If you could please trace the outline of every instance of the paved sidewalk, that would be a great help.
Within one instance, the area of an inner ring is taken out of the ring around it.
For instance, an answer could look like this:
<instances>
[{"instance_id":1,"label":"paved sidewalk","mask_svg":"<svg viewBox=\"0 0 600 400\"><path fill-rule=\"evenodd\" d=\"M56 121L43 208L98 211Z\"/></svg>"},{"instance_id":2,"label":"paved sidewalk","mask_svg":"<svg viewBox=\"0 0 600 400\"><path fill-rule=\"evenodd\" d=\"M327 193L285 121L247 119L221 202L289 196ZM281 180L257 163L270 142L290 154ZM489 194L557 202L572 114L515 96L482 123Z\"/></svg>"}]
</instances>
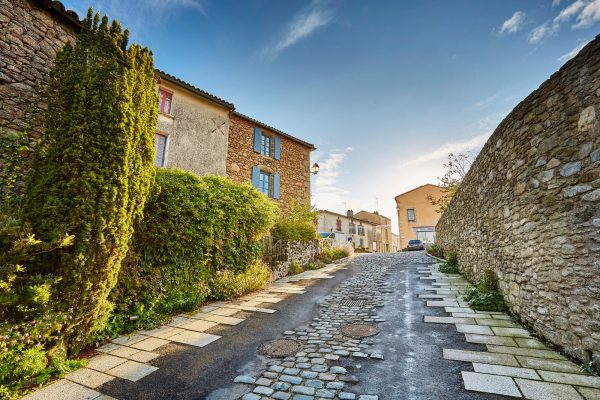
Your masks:
<instances>
[{"instance_id":1,"label":"paved sidewalk","mask_svg":"<svg viewBox=\"0 0 600 400\"><path fill-rule=\"evenodd\" d=\"M239 324L247 318L252 318L252 313L264 313L269 314L277 312L271 306L291 296L305 293L305 287L322 279L330 279L336 271L345 268L345 264L328 264L319 270L305 272L278 280L265 289L228 302L217 302L203 307L195 313L177 315L168 324L152 330L142 331L135 335L118 337L107 344L97 349L100 354L89 359L87 366L69 374L64 378L24 397L23 400L47 400L51 399L72 400L109 400L114 398L100 393L99 386L118 378L136 383L159 369L152 364L170 344L177 344L202 348L218 341L222 336L210 332L219 331L225 328ZM186 351L184 346L180 351ZM172 356L172 352L166 353Z\"/></svg>"},{"instance_id":2,"label":"paved sidewalk","mask_svg":"<svg viewBox=\"0 0 600 400\"><path fill-rule=\"evenodd\" d=\"M466 342L486 345L487 351L472 351L449 348L443 348L443 359L470 362L473 370L461 371L464 386L467 390L513 397L540 400L600 400L600 377L588 375L583 369L530 335L530 333L505 313L473 311L462 299L460 293L470 284L460 276L440 273L438 269L439 263L432 266L419 268L419 273L424 275L419 279L431 282L428 292L419 295L420 299L425 299L428 307L441 307L451 316L424 316L424 322L435 324L453 324L457 331L464 334Z\"/></svg>"}]
</instances>

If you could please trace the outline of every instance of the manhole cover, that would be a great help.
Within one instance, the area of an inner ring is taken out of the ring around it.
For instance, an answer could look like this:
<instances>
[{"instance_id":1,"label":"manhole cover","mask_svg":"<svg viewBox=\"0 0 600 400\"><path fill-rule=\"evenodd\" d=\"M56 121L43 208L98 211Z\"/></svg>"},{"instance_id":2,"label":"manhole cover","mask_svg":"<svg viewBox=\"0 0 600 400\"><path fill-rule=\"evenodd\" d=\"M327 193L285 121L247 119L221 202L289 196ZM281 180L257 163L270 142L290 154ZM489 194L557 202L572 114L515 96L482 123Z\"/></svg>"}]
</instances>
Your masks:
<instances>
[{"instance_id":1,"label":"manhole cover","mask_svg":"<svg viewBox=\"0 0 600 400\"><path fill-rule=\"evenodd\" d=\"M380 331L376 326L368 324L350 324L342 327L341 331L344 336L355 338L359 338L373 336L379 333Z\"/></svg>"},{"instance_id":2,"label":"manhole cover","mask_svg":"<svg viewBox=\"0 0 600 400\"><path fill-rule=\"evenodd\" d=\"M258 349L259 353L267 356L276 358L279 357L285 357L293 355L299 350L300 346L298 342L294 340L290 339L277 339L262 344Z\"/></svg>"}]
</instances>

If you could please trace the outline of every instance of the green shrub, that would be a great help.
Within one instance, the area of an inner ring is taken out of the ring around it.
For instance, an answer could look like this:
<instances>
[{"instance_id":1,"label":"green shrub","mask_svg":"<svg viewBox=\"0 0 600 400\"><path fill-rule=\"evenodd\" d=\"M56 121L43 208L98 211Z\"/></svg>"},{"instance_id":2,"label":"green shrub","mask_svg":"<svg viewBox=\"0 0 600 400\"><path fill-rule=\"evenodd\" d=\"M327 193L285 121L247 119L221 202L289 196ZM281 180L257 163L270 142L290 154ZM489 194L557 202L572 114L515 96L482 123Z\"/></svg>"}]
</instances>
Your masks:
<instances>
[{"instance_id":1,"label":"green shrub","mask_svg":"<svg viewBox=\"0 0 600 400\"><path fill-rule=\"evenodd\" d=\"M260 261L255 261L245 272L235 273L229 270L217 271L216 275L209 280L210 294L210 298L216 300L228 300L263 288L270 283L271 275L270 269L266 265Z\"/></svg>"},{"instance_id":2,"label":"green shrub","mask_svg":"<svg viewBox=\"0 0 600 400\"><path fill-rule=\"evenodd\" d=\"M457 257L455 253L449 253L446 262L442 264L439 268L439 271L443 273L450 274L459 274L460 272Z\"/></svg>"},{"instance_id":3,"label":"green shrub","mask_svg":"<svg viewBox=\"0 0 600 400\"><path fill-rule=\"evenodd\" d=\"M144 211L145 218L137 224L129 253L119 276L118 283L111 295L111 300L116 304L109 334L118 329L130 330L149 327L160 321L163 315L179 311L190 311L209 298L228 298L248 289L239 289L236 285L248 287L261 284L266 280L263 268L253 270L258 274L256 283L236 276L257 267L255 261L260 258L262 250L261 238L268 233L278 215L278 207L250 185L235 184L226 178L211 176L199 177L189 172L172 169L157 169L156 174L157 189L150 196ZM226 281L221 286L218 277Z\"/></svg>"},{"instance_id":4,"label":"green shrub","mask_svg":"<svg viewBox=\"0 0 600 400\"><path fill-rule=\"evenodd\" d=\"M277 240L294 241L309 241L317 238L317 234L315 225L315 221L317 217L317 212L313 210L310 206L300 203L292 203L289 212L283 214L281 219L275 225L271 231L272 238Z\"/></svg>"},{"instance_id":5,"label":"green shrub","mask_svg":"<svg viewBox=\"0 0 600 400\"><path fill-rule=\"evenodd\" d=\"M305 270L316 270L321 268L325 265L322 263L317 261L313 261L304 265L303 268Z\"/></svg>"},{"instance_id":6,"label":"green shrub","mask_svg":"<svg viewBox=\"0 0 600 400\"><path fill-rule=\"evenodd\" d=\"M327 248L323 249L321 253L317 255L316 259L326 264L339 259L347 257L350 255L350 251L346 248L338 247L333 248Z\"/></svg>"},{"instance_id":7,"label":"green shrub","mask_svg":"<svg viewBox=\"0 0 600 400\"><path fill-rule=\"evenodd\" d=\"M467 288L463 294L464 299L469 302L472 309L480 311L498 311L502 312L507 310L507 307L504 301L503 295L498 290L498 283L497 278L493 270L489 269L484 271L483 276L477 284L476 286Z\"/></svg>"},{"instance_id":8,"label":"green shrub","mask_svg":"<svg viewBox=\"0 0 600 400\"><path fill-rule=\"evenodd\" d=\"M292 261L289 267L288 272L289 275L295 275L303 272L304 270L301 264L297 261Z\"/></svg>"},{"instance_id":9,"label":"green shrub","mask_svg":"<svg viewBox=\"0 0 600 400\"><path fill-rule=\"evenodd\" d=\"M435 243L427 247L427 253L428 253L433 256L437 257L441 257L443 253L442 254L442 249L440 248L438 244Z\"/></svg>"},{"instance_id":10,"label":"green shrub","mask_svg":"<svg viewBox=\"0 0 600 400\"><path fill-rule=\"evenodd\" d=\"M73 309L73 317L62 329L65 342L72 351L80 350L91 333L101 328L110 309L107 298L115 283L133 231L133 222L141 217L147 195L153 183L154 136L157 118L157 99L152 53L136 45L128 47L128 31L123 31L116 21L109 25L107 17L93 16L90 8L74 46L68 43L58 54L50 74L46 95L45 133L36 147L33 164L27 180L25 208L37 237L46 242L53 241L67 233L74 235L74 245L56 257L45 257L39 264L39 274L53 273L61 277L60 288L52 302L62 310Z\"/></svg>"}]
</instances>

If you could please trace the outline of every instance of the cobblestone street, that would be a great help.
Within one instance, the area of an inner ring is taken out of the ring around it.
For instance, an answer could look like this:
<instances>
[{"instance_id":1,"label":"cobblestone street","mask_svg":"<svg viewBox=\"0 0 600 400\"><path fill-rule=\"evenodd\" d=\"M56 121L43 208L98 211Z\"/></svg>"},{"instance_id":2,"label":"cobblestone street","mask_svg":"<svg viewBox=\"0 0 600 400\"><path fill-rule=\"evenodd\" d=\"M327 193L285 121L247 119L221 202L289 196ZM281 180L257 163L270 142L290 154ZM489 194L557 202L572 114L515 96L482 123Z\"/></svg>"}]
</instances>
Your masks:
<instances>
[{"instance_id":1,"label":"cobblestone street","mask_svg":"<svg viewBox=\"0 0 600 400\"><path fill-rule=\"evenodd\" d=\"M214 304L193 315L180 315L165 327L118 339L100 349L104 354L91 359L87 367L32 395L31 399L48 398L60 392L63 399L178 399L245 400L276 399L280 400L341 399L375 400L384 399L490 399L519 398L553 400L599 399L600 378L588 375L578 366L534 338L506 314L472 311L458 293L468 284L461 276L440 274L437 263L422 252L357 256L346 264L331 265L323 269L281 279L265 290L232 302Z\"/></svg>"}]
</instances>

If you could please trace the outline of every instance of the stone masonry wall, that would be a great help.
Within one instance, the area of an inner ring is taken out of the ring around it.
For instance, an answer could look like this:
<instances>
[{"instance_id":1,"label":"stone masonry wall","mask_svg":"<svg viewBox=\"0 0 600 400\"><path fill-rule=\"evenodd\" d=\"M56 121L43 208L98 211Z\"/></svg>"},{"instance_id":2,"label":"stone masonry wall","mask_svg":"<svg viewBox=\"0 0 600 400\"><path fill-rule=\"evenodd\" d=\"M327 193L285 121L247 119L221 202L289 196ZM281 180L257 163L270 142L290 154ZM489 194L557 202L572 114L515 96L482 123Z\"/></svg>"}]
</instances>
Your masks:
<instances>
[{"instance_id":1,"label":"stone masonry wall","mask_svg":"<svg viewBox=\"0 0 600 400\"><path fill-rule=\"evenodd\" d=\"M600 44L600 35L516 107L501 123L490 138L465 178L457 194L437 225L437 241L445 250L457 252L461 271L471 280L477 280L485 268L493 268L499 279L499 285L511 310L540 335L582 361L600 360Z\"/></svg>"},{"instance_id":2,"label":"stone masonry wall","mask_svg":"<svg viewBox=\"0 0 600 400\"><path fill-rule=\"evenodd\" d=\"M286 260L277 264L276 266L272 266L272 281L279 279L288 275L290 266L294 262L304 265L313 260L320 251L319 241L317 240L307 242L299 241L290 242L286 244Z\"/></svg>"},{"instance_id":3,"label":"stone masonry wall","mask_svg":"<svg viewBox=\"0 0 600 400\"><path fill-rule=\"evenodd\" d=\"M227 158L227 176L235 182L242 183L252 182L252 166L258 166L273 173L281 174L279 205L284 209L288 209L291 203L295 201L306 203L310 203L310 156L311 148L285 137L281 136L281 156L279 160L253 152L254 133L255 123L233 113L231 120ZM276 133L262 127L265 132L276 135Z\"/></svg>"}]
</instances>

